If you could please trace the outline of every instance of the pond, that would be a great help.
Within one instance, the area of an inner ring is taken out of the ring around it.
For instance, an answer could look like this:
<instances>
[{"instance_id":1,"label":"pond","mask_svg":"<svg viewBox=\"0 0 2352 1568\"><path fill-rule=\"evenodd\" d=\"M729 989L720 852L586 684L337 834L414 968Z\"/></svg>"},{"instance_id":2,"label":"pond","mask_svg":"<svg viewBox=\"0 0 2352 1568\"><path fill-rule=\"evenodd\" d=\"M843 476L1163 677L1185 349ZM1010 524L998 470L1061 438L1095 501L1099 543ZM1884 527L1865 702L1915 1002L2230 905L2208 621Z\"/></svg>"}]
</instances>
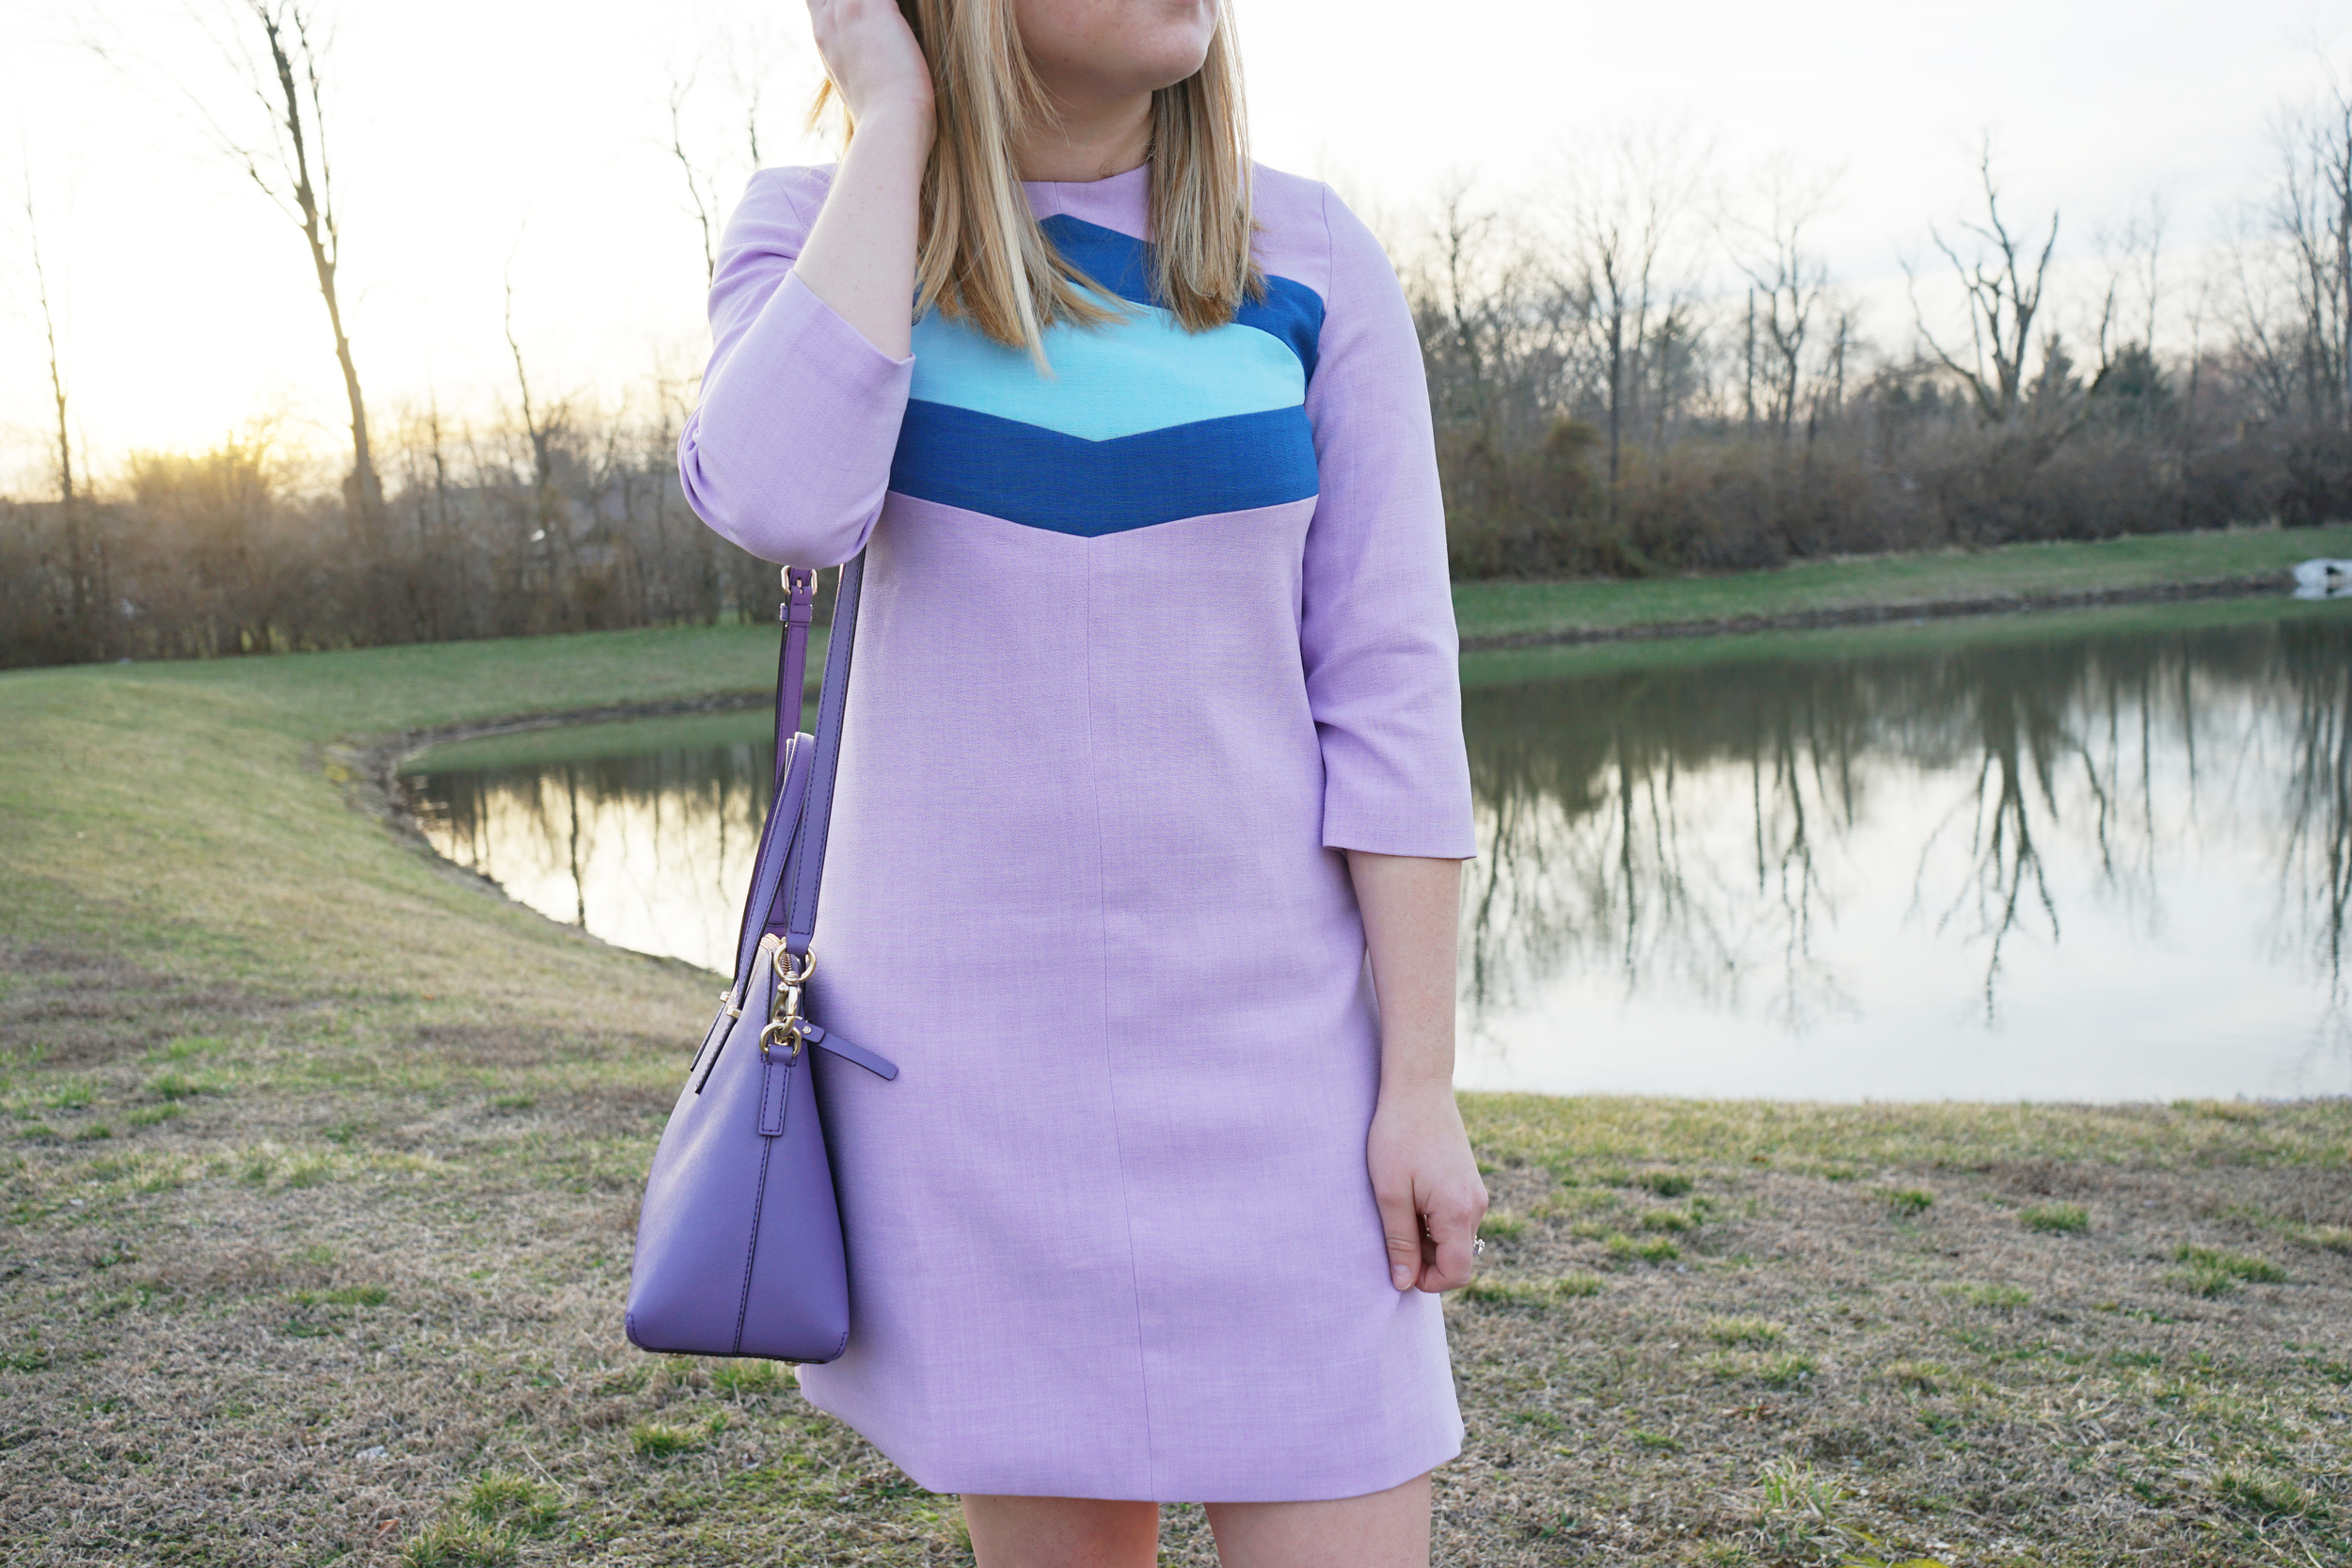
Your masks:
<instances>
[{"instance_id":1,"label":"pond","mask_svg":"<svg viewBox=\"0 0 2352 1568\"><path fill-rule=\"evenodd\" d=\"M2344 942L2352 886L2352 612L2341 606L2240 603L1475 656L1465 662L1465 712L1483 852L1469 872L1462 945L1460 1084L1465 1087L1833 1100L2144 1100L2352 1093L2352 1021ZM540 911L625 946L723 966L764 807L772 753L757 713L596 725L469 743L427 754L411 772L411 802L435 847Z\"/></svg>"}]
</instances>

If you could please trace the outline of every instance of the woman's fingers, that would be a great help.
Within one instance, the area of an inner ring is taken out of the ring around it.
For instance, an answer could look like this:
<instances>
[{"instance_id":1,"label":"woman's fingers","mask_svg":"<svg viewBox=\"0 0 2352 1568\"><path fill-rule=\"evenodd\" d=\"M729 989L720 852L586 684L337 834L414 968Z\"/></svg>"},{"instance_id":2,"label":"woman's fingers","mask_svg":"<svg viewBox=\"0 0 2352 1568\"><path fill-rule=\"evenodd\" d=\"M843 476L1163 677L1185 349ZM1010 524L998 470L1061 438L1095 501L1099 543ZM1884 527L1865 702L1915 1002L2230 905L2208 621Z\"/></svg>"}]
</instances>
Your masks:
<instances>
[{"instance_id":1,"label":"woman's fingers","mask_svg":"<svg viewBox=\"0 0 2352 1568\"><path fill-rule=\"evenodd\" d=\"M1375 1186L1375 1194L1386 1240L1386 1248L1392 1284L1400 1291L1413 1288L1423 1274L1425 1263L1421 1221L1410 1187L1393 1188Z\"/></svg>"},{"instance_id":2,"label":"woman's fingers","mask_svg":"<svg viewBox=\"0 0 2352 1568\"><path fill-rule=\"evenodd\" d=\"M807 0L813 35L828 74L854 118L862 121L898 107L929 113L931 83L922 52L895 0Z\"/></svg>"},{"instance_id":3,"label":"woman's fingers","mask_svg":"<svg viewBox=\"0 0 2352 1568\"><path fill-rule=\"evenodd\" d=\"M1383 1230L1389 1268L1395 1289L1438 1291L1460 1287L1471 1278L1475 1230L1487 1206L1487 1196L1463 1129L1450 1085L1441 1083L1426 1088L1392 1087L1381 1094L1367 1138L1367 1165Z\"/></svg>"},{"instance_id":4,"label":"woman's fingers","mask_svg":"<svg viewBox=\"0 0 2352 1568\"><path fill-rule=\"evenodd\" d=\"M1433 1201L1422 1216L1425 1224L1424 1263L1419 1281L1419 1289L1433 1292L1456 1289L1468 1283L1473 1275L1472 1247L1482 1206L1455 1199Z\"/></svg>"}]
</instances>

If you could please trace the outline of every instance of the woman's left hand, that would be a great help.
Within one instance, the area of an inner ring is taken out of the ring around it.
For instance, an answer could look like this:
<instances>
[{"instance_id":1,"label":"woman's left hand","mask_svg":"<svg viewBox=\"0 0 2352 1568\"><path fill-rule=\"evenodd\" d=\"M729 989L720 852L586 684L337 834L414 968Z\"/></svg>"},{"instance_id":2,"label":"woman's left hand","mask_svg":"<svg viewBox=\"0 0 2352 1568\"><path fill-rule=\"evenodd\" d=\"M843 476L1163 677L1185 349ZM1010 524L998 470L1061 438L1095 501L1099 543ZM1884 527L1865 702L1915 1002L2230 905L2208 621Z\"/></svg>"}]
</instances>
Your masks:
<instances>
[{"instance_id":1,"label":"woman's left hand","mask_svg":"<svg viewBox=\"0 0 2352 1568\"><path fill-rule=\"evenodd\" d=\"M1471 1246L1490 1199L1478 1171L1450 1082L1383 1085L1367 1139L1367 1164L1385 1234L1391 1279L1396 1289L1438 1292L1468 1284L1474 1271Z\"/></svg>"}]
</instances>

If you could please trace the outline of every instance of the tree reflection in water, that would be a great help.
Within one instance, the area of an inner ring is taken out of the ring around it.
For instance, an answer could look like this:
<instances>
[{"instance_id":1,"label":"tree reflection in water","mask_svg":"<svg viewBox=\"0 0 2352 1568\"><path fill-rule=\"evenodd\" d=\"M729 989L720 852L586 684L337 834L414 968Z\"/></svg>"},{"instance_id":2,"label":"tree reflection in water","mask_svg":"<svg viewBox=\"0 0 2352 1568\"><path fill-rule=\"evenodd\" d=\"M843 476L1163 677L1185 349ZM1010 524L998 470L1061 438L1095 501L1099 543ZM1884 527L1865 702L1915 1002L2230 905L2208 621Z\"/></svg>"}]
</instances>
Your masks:
<instances>
[{"instance_id":1,"label":"tree reflection in water","mask_svg":"<svg viewBox=\"0 0 2352 1568\"><path fill-rule=\"evenodd\" d=\"M577 924L615 943L723 970L736 936L735 925L771 784L773 747L754 743L731 743L507 768L428 770L414 777L409 795L421 826L438 852L501 883L510 895L552 917Z\"/></svg>"},{"instance_id":2,"label":"tree reflection in water","mask_svg":"<svg viewBox=\"0 0 2352 1568\"><path fill-rule=\"evenodd\" d=\"M2352 668L2341 639L2312 635L2322 628L2295 626L2280 639L2280 664L2295 699L2284 829L2280 852L2277 926L2291 944L2301 948L2324 978L2328 1004L2315 1049L2335 1054L2352 1046L2352 1009L2347 1009L2344 955L2345 912L2352 900Z\"/></svg>"},{"instance_id":3,"label":"tree reflection in water","mask_svg":"<svg viewBox=\"0 0 2352 1568\"><path fill-rule=\"evenodd\" d=\"M2336 618L2221 629L2021 641L1908 655L1726 662L1471 689L1465 702L1483 838L1465 925L1465 1006L1473 1035L1486 1022L1534 1006L1565 977L1611 975L1620 1000L1700 1004L1800 1036L1856 1008L1835 940L1842 906L1908 871L1906 923L1919 922L1973 972L1981 1026L2034 1025L2004 1017L2004 979L2015 942L2057 949L2075 916L2127 923L2136 942L2160 939L2178 863L2223 846L2258 847L2281 867L2273 927L2309 956L2322 1033L2344 1042L2344 918L2352 886L2352 624ZM1723 829L1735 797L1747 823L1736 840Z\"/></svg>"},{"instance_id":4,"label":"tree reflection in water","mask_svg":"<svg viewBox=\"0 0 2352 1568\"><path fill-rule=\"evenodd\" d=\"M1466 1081L1504 1086L1823 1095L2120 1097L2352 1090L2344 927L2352 894L2352 614L2297 610L2280 620L2197 631L2090 634L2057 622L2009 623L1927 652L1719 660L1470 689L1464 703L1483 845L1468 891L1463 954ZM771 755L764 744L685 744L645 752L623 724L599 738L577 731L572 761L422 775L413 794L435 846L543 911L624 945L723 966L768 792Z\"/></svg>"}]
</instances>

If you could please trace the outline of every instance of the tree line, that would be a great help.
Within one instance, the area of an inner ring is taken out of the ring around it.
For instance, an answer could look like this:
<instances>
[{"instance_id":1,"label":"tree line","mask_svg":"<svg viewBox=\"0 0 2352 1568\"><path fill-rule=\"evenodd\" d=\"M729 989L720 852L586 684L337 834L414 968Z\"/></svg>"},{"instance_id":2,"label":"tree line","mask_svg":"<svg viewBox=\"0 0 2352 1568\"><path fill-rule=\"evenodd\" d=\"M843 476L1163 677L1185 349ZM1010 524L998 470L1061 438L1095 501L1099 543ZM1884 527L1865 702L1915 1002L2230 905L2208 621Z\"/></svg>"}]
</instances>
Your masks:
<instances>
[{"instance_id":1,"label":"tree line","mask_svg":"<svg viewBox=\"0 0 2352 1568\"><path fill-rule=\"evenodd\" d=\"M1560 177L1502 211L1459 187L1440 194L1425 233L1394 243L1422 343L1456 576L1639 575L1763 565L1808 556L2274 522L2293 527L2352 516L2352 99L2332 77L2314 106L2278 121L2274 178L2230 241L2177 279L2159 202L2105 236L2096 298L2066 308L2054 295L2060 214L2016 214L1989 151L1979 160L1977 206L1927 236L1903 347L1891 352L1865 337L1861 309L1815 245L1832 200L1828 182L1788 162L1769 166L1724 202L1703 149L1669 130L1633 131L1584 149ZM306 248L351 418L348 453L326 468L260 423L200 452L141 452L97 485L72 443L69 388L30 191L24 213L55 414L50 495L0 499L0 665L221 655L767 617L775 572L702 528L679 495L674 450L692 386L654 376L613 407L535 393L509 306L510 412L497 420L446 420L432 404L373 420L343 319L327 55L314 0L217 0L215 17L256 118L240 121L167 76L217 151L272 203ZM715 84L672 75L667 140L711 267L723 166L757 166L763 49L736 46ZM690 130L690 106L714 98L736 146L722 154Z\"/></svg>"},{"instance_id":2,"label":"tree line","mask_svg":"<svg viewBox=\"0 0 2352 1568\"><path fill-rule=\"evenodd\" d=\"M2317 105L2277 121L2274 175L2230 236L2184 276L2167 249L2168 211L2154 199L2103 236L2096 263L2074 265L2077 302L2058 300L2059 214L2017 214L1988 147L1978 159L1975 209L1925 235L1927 261L1909 267L1907 345L1890 353L1865 338L1856 301L1812 244L1829 203L1825 183L1784 164L1764 169L1739 203L1711 199L1709 171L1686 136L1647 131L1585 150L1571 174L1509 216L1451 191L1406 273L1427 366L1456 576L1613 574L1763 566L1804 557L2261 524L2304 526L2352 517L2352 96L2332 81Z\"/></svg>"}]
</instances>

